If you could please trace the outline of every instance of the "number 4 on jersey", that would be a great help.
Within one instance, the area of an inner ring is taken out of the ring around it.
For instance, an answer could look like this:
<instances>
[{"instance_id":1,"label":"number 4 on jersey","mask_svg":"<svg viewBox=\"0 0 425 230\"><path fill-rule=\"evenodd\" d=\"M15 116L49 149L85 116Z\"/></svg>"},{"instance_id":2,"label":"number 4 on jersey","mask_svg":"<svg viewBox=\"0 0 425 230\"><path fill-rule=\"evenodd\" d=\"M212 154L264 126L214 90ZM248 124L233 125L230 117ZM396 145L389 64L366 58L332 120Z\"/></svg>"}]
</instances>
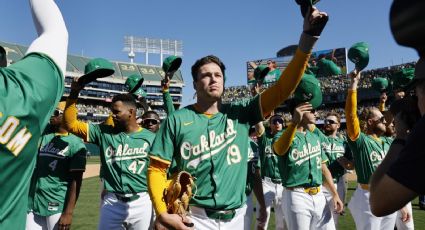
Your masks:
<instances>
[{"instance_id":1,"label":"number 4 on jersey","mask_svg":"<svg viewBox=\"0 0 425 230\"><path fill-rule=\"evenodd\" d=\"M56 160L52 161L49 165L49 166L51 169L51 171L54 171L56 168L58 161L59 160Z\"/></svg>"}]
</instances>

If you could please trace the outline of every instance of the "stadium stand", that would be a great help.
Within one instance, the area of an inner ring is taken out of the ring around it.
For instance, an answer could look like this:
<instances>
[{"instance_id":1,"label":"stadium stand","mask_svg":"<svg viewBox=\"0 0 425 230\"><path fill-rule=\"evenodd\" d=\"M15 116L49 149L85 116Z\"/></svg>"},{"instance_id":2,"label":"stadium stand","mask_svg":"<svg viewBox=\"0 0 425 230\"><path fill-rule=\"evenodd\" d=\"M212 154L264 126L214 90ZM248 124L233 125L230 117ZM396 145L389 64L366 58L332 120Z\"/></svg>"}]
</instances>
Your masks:
<instances>
[{"instance_id":1,"label":"stadium stand","mask_svg":"<svg viewBox=\"0 0 425 230\"><path fill-rule=\"evenodd\" d=\"M162 120L167 115L162 108L163 104L161 86L160 82L164 73L160 66L146 65L118 61L113 63L115 70L115 74L109 77L100 79L87 85L85 89L81 93L79 101L79 115L80 119L89 120L96 122L101 122L109 115L109 106L114 95L126 92L124 87L124 83L127 77L132 74L141 74L144 78L143 90L147 92L147 99L152 109L158 112ZM91 58L74 55L68 55L65 83L64 97L69 96L71 82L74 77L78 77L84 74L84 68ZM182 98L182 89L185 85L180 71L177 71L172 79L169 91L173 100L173 104L177 107L181 106ZM8 63L10 64L15 62L23 57L28 47L15 44L8 43L0 41L0 45L4 47L7 53Z\"/></svg>"}]
</instances>

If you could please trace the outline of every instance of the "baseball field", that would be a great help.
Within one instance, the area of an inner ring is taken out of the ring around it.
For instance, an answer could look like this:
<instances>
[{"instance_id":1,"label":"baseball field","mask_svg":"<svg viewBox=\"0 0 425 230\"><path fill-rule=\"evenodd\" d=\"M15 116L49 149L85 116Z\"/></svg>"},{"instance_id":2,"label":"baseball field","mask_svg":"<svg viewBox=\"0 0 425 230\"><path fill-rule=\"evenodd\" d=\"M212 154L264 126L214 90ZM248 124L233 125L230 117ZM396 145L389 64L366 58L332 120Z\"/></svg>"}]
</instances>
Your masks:
<instances>
[{"instance_id":1,"label":"baseball field","mask_svg":"<svg viewBox=\"0 0 425 230\"><path fill-rule=\"evenodd\" d=\"M72 226L72 229L77 229L86 230L97 229L97 225L99 216L100 192L100 180L98 176L99 164L100 162L98 157L93 156L89 159L80 195L74 214ZM425 211L419 209L417 199L415 199L412 204L415 228L416 229L425 229ZM348 209L345 205L346 214L340 218L340 230L348 230L355 229L355 224ZM354 181L350 181L348 191L347 203L349 201L356 185ZM271 220L269 225L269 229L274 229L274 214L272 214Z\"/></svg>"}]
</instances>

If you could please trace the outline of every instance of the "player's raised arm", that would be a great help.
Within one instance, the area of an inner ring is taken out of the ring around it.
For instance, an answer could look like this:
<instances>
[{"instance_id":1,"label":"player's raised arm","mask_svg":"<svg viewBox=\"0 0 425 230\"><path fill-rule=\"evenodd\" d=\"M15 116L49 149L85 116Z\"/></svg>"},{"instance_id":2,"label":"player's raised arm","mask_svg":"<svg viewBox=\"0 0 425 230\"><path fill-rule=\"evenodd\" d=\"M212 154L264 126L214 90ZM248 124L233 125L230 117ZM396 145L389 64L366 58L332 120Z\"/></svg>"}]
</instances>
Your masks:
<instances>
[{"instance_id":1,"label":"player's raised arm","mask_svg":"<svg viewBox=\"0 0 425 230\"><path fill-rule=\"evenodd\" d=\"M350 75L351 79L351 83L349 87L345 106L346 121L347 129L347 134L349 138L353 141L354 141L359 137L360 133L360 125L359 120L357 114L357 87L360 77L360 71L354 70Z\"/></svg>"},{"instance_id":2,"label":"player's raised arm","mask_svg":"<svg viewBox=\"0 0 425 230\"><path fill-rule=\"evenodd\" d=\"M78 83L78 79L74 79L71 85L71 91L69 96L66 102L66 104L64 112L63 121L66 129L70 132L82 138L86 141L88 141L88 123L80 121L77 118L78 111L76 107L76 105L79 93L84 87Z\"/></svg>"},{"instance_id":3,"label":"player's raised arm","mask_svg":"<svg viewBox=\"0 0 425 230\"><path fill-rule=\"evenodd\" d=\"M292 122L287 127L279 138L274 142L273 147L274 152L278 155L282 156L286 154L292 144L292 142L295 136L298 126L301 122L304 113L312 110L312 105L308 103L303 103L301 104L300 104L294 109Z\"/></svg>"},{"instance_id":4,"label":"player's raised arm","mask_svg":"<svg viewBox=\"0 0 425 230\"><path fill-rule=\"evenodd\" d=\"M301 80L311 54L314 44L319 38L328 20L328 16L325 12L321 12L317 9L313 7L306 15L307 15L304 19L303 32L301 36L297 50L293 58L276 83L276 84L265 91L260 95L260 100L262 112L264 117L267 117L273 110L275 108L285 101L294 91Z\"/></svg>"},{"instance_id":5,"label":"player's raised arm","mask_svg":"<svg viewBox=\"0 0 425 230\"><path fill-rule=\"evenodd\" d=\"M39 37L33 41L27 51L27 54L36 52L46 54L52 59L62 72L62 76L64 76L66 68L68 41L68 32L61 13L57 6L53 0L30 0L31 9L34 22Z\"/></svg>"},{"instance_id":6,"label":"player's raised arm","mask_svg":"<svg viewBox=\"0 0 425 230\"><path fill-rule=\"evenodd\" d=\"M175 111L175 109L173 103L172 98L169 91L170 81L170 79L166 76L161 82L163 98L163 105L165 112L169 115Z\"/></svg>"}]
</instances>

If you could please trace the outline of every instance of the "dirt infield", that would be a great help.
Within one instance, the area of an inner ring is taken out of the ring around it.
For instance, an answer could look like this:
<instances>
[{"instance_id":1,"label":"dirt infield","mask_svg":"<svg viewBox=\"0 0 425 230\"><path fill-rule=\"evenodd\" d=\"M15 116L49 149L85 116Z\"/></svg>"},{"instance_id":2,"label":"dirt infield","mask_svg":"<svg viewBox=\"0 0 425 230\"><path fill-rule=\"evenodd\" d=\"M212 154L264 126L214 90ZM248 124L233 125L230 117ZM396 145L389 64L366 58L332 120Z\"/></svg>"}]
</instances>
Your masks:
<instances>
[{"instance_id":1,"label":"dirt infield","mask_svg":"<svg viewBox=\"0 0 425 230\"><path fill-rule=\"evenodd\" d=\"M83 179L92 177L97 176L99 175L100 165L101 164L87 164L86 167L86 169L83 175Z\"/></svg>"}]
</instances>

